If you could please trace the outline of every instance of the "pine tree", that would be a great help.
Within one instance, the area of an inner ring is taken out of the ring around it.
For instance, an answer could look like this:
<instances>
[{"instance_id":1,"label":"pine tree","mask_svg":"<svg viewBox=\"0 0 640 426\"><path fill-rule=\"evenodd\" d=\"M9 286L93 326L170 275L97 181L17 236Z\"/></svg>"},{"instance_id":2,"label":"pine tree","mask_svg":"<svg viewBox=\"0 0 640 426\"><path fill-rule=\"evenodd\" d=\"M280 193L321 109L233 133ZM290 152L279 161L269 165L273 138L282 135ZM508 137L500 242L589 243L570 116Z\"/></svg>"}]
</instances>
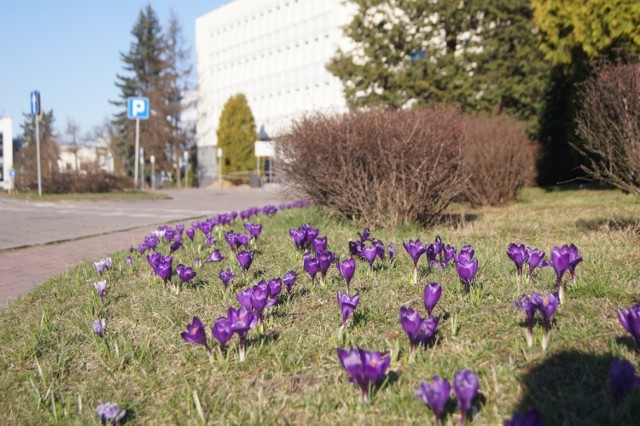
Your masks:
<instances>
[{"instance_id":1,"label":"pine tree","mask_svg":"<svg viewBox=\"0 0 640 426\"><path fill-rule=\"evenodd\" d=\"M179 130L180 126L181 98L179 81L182 76L176 72L175 52L180 51L180 46L173 44L179 40L179 27L174 29L174 33L168 36L164 34L157 15L150 4L140 12L131 32L133 39L129 51L120 55L124 65L125 75L118 74L116 84L120 91L120 99L111 102L121 109L113 121L117 131L115 145L118 162L125 165L124 169L130 174L133 170L135 127L135 120L127 120L127 97L148 97L150 104L150 115L148 120L140 120L140 145L144 150L146 158L154 154L158 170L172 170L178 148L184 145L184 139ZM177 21L170 25L177 25Z\"/></svg>"},{"instance_id":2,"label":"pine tree","mask_svg":"<svg viewBox=\"0 0 640 426\"><path fill-rule=\"evenodd\" d=\"M24 120L21 125L22 133L22 143L20 149L16 154L15 163L15 167L17 171L16 182L17 189L24 189L28 188L37 189L37 160L36 134L35 117L28 114L24 114ZM58 164L59 152L57 142L57 135L54 129L54 115L53 110L43 112L38 125L40 134L41 177L43 181L58 172Z\"/></svg>"},{"instance_id":3,"label":"pine tree","mask_svg":"<svg viewBox=\"0 0 640 426\"><path fill-rule=\"evenodd\" d=\"M395 108L444 102L459 105L467 111L504 110L518 117L534 121L540 109L550 70L537 49L537 42L533 32L532 11L528 0L465 0L458 2L442 0L352 0L358 11L351 22L345 29L345 35L353 40L355 48L348 51L338 51L326 68L342 80L346 98L352 107L383 105Z\"/></svg>"},{"instance_id":4,"label":"pine tree","mask_svg":"<svg viewBox=\"0 0 640 426\"><path fill-rule=\"evenodd\" d=\"M222 167L222 172L226 174L251 170L255 167L256 159L254 153L254 144L257 139L255 121L247 100L244 94L238 94L229 98L223 107L220 118L217 133L218 147L222 148L224 160Z\"/></svg>"}]
</instances>

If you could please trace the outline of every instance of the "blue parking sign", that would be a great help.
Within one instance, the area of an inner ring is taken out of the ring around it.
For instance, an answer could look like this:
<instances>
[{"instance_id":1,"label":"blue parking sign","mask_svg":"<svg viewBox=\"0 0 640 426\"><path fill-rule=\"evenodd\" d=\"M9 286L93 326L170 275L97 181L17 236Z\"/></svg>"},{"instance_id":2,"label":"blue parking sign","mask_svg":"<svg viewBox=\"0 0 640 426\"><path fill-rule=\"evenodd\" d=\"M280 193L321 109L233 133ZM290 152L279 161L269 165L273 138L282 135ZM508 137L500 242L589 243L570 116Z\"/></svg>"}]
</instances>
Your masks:
<instances>
[{"instance_id":1,"label":"blue parking sign","mask_svg":"<svg viewBox=\"0 0 640 426\"><path fill-rule=\"evenodd\" d=\"M149 119L149 99L145 97L132 97L128 99L128 104L127 117L130 119Z\"/></svg>"}]
</instances>

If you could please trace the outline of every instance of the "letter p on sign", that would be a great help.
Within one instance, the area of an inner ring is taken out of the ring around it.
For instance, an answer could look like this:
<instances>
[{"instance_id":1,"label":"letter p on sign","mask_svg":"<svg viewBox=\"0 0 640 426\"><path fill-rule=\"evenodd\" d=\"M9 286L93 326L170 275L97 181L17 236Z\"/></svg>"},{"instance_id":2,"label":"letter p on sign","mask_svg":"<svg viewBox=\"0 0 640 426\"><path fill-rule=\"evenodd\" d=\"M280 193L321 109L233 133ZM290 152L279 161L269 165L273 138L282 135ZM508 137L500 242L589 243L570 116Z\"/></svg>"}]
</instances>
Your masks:
<instances>
[{"instance_id":1,"label":"letter p on sign","mask_svg":"<svg viewBox=\"0 0 640 426\"><path fill-rule=\"evenodd\" d=\"M131 97L133 98L128 98L128 108L127 115L129 119L149 119L149 98L135 98Z\"/></svg>"}]
</instances>

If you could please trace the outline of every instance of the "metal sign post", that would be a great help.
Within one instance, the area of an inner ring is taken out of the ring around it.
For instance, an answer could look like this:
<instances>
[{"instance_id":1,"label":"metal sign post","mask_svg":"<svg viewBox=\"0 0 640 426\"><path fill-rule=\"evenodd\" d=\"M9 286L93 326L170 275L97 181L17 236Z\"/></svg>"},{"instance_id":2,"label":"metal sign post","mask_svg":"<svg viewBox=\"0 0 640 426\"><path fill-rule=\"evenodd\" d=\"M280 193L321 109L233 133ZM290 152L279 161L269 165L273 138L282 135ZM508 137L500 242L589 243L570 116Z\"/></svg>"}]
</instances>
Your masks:
<instances>
[{"instance_id":1,"label":"metal sign post","mask_svg":"<svg viewBox=\"0 0 640 426\"><path fill-rule=\"evenodd\" d=\"M185 168L185 188L188 188L189 186L188 175L189 177L189 155L188 151L184 151L183 153Z\"/></svg>"},{"instance_id":2,"label":"metal sign post","mask_svg":"<svg viewBox=\"0 0 640 426\"><path fill-rule=\"evenodd\" d=\"M135 144L134 153L134 189L137 189L138 185L138 178L139 146L139 119L148 119L150 110L149 105L149 98L140 98L132 97L128 99L128 105L127 118L136 120Z\"/></svg>"},{"instance_id":3,"label":"metal sign post","mask_svg":"<svg viewBox=\"0 0 640 426\"><path fill-rule=\"evenodd\" d=\"M36 149L37 163L37 172L38 194L40 196L42 196L41 171L40 139L39 125L39 121L41 113L41 108L40 95L39 91L33 91L30 96L31 106L31 115L35 116Z\"/></svg>"},{"instance_id":4,"label":"metal sign post","mask_svg":"<svg viewBox=\"0 0 640 426\"><path fill-rule=\"evenodd\" d=\"M150 155L151 173L151 189L154 190L155 190L155 157L154 155Z\"/></svg>"},{"instance_id":5,"label":"metal sign post","mask_svg":"<svg viewBox=\"0 0 640 426\"><path fill-rule=\"evenodd\" d=\"M145 183L144 176L145 176L144 171L145 160L144 159L144 148L140 148L140 164L141 168L140 181L140 189L144 190L144 181Z\"/></svg>"},{"instance_id":6,"label":"metal sign post","mask_svg":"<svg viewBox=\"0 0 640 426\"><path fill-rule=\"evenodd\" d=\"M222 148L217 148L218 169L218 173L219 185L221 189L222 187L222 160L223 152Z\"/></svg>"}]
</instances>

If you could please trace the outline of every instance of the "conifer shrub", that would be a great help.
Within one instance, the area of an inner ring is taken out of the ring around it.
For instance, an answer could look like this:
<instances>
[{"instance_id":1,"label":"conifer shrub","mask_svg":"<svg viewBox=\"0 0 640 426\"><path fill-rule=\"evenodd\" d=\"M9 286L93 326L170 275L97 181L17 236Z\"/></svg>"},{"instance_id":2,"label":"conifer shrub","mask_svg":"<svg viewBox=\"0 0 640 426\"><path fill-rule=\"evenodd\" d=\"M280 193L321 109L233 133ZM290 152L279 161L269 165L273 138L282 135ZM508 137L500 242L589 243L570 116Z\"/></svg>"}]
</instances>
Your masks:
<instances>
[{"instance_id":1,"label":"conifer shrub","mask_svg":"<svg viewBox=\"0 0 640 426\"><path fill-rule=\"evenodd\" d=\"M624 63L620 60L614 63L603 60L595 66L593 75L585 81L581 87L581 100L577 120L577 132L581 143L575 147L586 157L582 168L594 179L614 186L628 193L640 195L640 62Z\"/></svg>"},{"instance_id":2,"label":"conifer shrub","mask_svg":"<svg viewBox=\"0 0 640 426\"><path fill-rule=\"evenodd\" d=\"M495 206L507 204L515 199L518 190L523 187L534 183L536 176L536 165L538 153L538 144L529 139L525 130L524 124L504 116L465 116L463 120L464 152L465 171L470 175L461 198L474 206Z\"/></svg>"},{"instance_id":3,"label":"conifer shrub","mask_svg":"<svg viewBox=\"0 0 640 426\"><path fill-rule=\"evenodd\" d=\"M404 110L374 110L355 112L342 115L328 115L318 114L306 116L294 122L289 133L279 138L277 142L278 155L281 160L280 168L294 186L300 189L315 203L326 207L340 216L355 220L367 226L390 226L410 222L428 226L435 225L448 205L462 191L466 177L463 167L461 114L454 108L435 107L426 109Z\"/></svg>"}]
</instances>

